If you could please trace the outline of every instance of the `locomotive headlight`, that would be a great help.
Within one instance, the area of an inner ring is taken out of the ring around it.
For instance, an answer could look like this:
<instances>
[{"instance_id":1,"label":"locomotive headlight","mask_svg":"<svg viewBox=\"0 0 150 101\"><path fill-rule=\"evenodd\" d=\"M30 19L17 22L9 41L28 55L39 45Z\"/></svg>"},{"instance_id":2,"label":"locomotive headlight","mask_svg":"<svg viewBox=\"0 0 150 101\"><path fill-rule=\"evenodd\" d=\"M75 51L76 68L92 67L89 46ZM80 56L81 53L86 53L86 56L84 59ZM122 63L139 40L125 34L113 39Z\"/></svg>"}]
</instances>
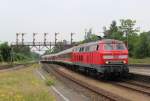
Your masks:
<instances>
[{"instance_id":1,"label":"locomotive headlight","mask_svg":"<svg viewBox=\"0 0 150 101\"><path fill-rule=\"evenodd\" d=\"M124 61L122 62L125 64L128 62Z\"/></svg>"},{"instance_id":2,"label":"locomotive headlight","mask_svg":"<svg viewBox=\"0 0 150 101\"><path fill-rule=\"evenodd\" d=\"M103 59L113 59L113 55L105 55L104 54Z\"/></svg>"},{"instance_id":3,"label":"locomotive headlight","mask_svg":"<svg viewBox=\"0 0 150 101\"><path fill-rule=\"evenodd\" d=\"M104 63L109 64L109 62L107 61Z\"/></svg>"},{"instance_id":4,"label":"locomotive headlight","mask_svg":"<svg viewBox=\"0 0 150 101\"><path fill-rule=\"evenodd\" d=\"M123 59L128 58L128 55L119 55L119 59Z\"/></svg>"}]
</instances>

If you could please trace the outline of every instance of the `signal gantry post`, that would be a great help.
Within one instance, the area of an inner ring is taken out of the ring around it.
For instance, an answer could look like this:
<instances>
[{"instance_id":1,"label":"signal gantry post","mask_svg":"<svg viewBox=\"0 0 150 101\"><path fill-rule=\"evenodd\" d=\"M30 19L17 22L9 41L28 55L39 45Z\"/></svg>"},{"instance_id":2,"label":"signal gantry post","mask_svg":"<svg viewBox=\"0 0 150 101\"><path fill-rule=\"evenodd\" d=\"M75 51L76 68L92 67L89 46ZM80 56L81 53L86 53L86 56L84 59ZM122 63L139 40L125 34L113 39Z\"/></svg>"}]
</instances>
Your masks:
<instances>
[{"instance_id":1,"label":"signal gantry post","mask_svg":"<svg viewBox=\"0 0 150 101\"><path fill-rule=\"evenodd\" d=\"M60 33L55 33L55 45L56 47L57 39L57 35Z\"/></svg>"},{"instance_id":2,"label":"signal gantry post","mask_svg":"<svg viewBox=\"0 0 150 101\"><path fill-rule=\"evenodd\" d=\"M46 46L46 40L47 42L46 36L47 38L48 33L44 33L44 43Z\"/></svg>"},{"instance_id":3,"label":"signal gantry post","mask_svg":"<svg viewBox=\"0 0 150 101\"><path fill-rule=\"evenodd\" d=\"M71 33L71 46L73 42L73 35L76 33Z\"/></svg>"},{"instance_id":4,"label":"signal gantry post","mask_svg":"<svg viewBox=\"0 0 150 101\"><path fill-rule=\"evenodd\" d=\"M35 37L37 34L38 33L33 33L33 46L35 46Z\"/></svg>"},{"instance_id":5,"label":"signal gantry post","mask_svg":"<svg viewBox=\"0 0 150 101\"><path fill-rule=\"evenodd\" d=\"M19 34L21 33L16 33L16 43L18 46L19 38Z\"/></svg>"},{"instance_id":6,"label":"signal gantry post","mask_svg":"<svg viewBox=\"0 0 150 101\"><path fill-rule=\"evenodd\" d=\"M22 46L24 43L24 37L25 33L21 33L22 37Z\"/></svg>"}]
</instances>

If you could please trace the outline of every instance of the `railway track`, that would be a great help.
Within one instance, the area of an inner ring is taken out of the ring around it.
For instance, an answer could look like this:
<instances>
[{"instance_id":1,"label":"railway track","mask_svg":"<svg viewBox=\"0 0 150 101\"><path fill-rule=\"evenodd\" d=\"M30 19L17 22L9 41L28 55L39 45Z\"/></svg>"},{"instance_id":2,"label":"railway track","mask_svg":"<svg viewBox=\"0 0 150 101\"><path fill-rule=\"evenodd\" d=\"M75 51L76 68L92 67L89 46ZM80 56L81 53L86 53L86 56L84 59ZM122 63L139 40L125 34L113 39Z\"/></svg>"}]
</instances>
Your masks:
<instances>
[{"instance_id":1,"label":"railway track","mask_svg":"<svg viewBox=\"0 0 150 101\"><path fill-rule=\"evenodd\" d=\"M34 63L26 63L26 64L0 65L0 71L3 71L3 70L16 70L16 69L19 69L23 67L25 67ZM34 62L35 63L35 62Z\"/></svg>"},{"instance_id":2,"label":"railway track","mask_svg":"<svg viewBox=\"0 0 150 101\"><path fill-rule=\"evenodd\" d=\"M127 66L134 67L150 67L150 64L130 64Z\"/></svg>"},{"instance_id":3,"label":"railway track","mask_svg":"<svg viewBox=\"0 0 150 101\"><path fill-rule=\"evenodd\" d=\"M97 94L102 97L104 97L101 99L104 99L99 101L128 101L128 100L117 95L111 93L103 90L103 89L98 88L87 83L77 79L78 78L74 78L74 77L63 72L52 66L54 71L60 75L70 80L83 87ZM48 72L50 72L49 67L46 65L44 65L43 69L44 67L44 71L45 70Z\"/></svg>"},{"instance_id":4,"label":"railway track","mask_svg":"<svg viewBox=\"0 0 150 101\"><path fill-rule=\"evenodd\" d=\"M83 80L78 80L78 78L74 77L71 75L69 75L62 71L57 68L53 67L55 68L53 68L55 72L56 72L62 76L74 82L75 82L80 85L88 89L89 89L94 92L100 95L101 96L105 97L107 100L112 101L128 101L128 98L125 98L123 97L110 92L106 91L105 90L100 88L96 86L94 86L87 82L81 81ZM118 87L122 87L120 88L123 89L142 94L149 97L150 93L150 88L148 84L143 84L140 82L131 81L127 80L129 81L113 82L111 82L113 86L114 85ZM48 72L48 66L44 66L44 67ZM96 80L99 82L103 82L105 81L100 81ZM148 100L146 101L149 101L150 99Z\"/></svg>"},{"instance_id":5,"label":"railway track","mask_svg":"<svg viewBox=\"0 0 150 101\"><path fill-rule=\"evenodd\" d=\"M128 80L127 81L123 80L125 81L117 82L112 82L112 84L114 84L118 86L124 87L128 89L133 89L131 90L138 91L139 92L150 96L150 85L148 84L147 84L140 82Z\"/></svg>"}]
</instances>

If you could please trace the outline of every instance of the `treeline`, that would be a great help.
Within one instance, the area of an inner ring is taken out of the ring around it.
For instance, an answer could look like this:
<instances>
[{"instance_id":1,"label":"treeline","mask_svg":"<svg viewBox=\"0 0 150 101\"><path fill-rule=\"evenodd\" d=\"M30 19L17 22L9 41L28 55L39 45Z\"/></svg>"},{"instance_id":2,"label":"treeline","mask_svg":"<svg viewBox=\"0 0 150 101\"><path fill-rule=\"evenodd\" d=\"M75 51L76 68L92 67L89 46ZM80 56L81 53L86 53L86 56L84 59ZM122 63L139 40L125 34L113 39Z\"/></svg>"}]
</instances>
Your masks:
<instances>
[{"instance_id":1,"label":"treeline","mask_svg":"<svg viewBox=\"0 0 150 101\"><path fill-rule=\"evenodd\" d=\"M1 43L0 46L0 62L8 62L17 61L15 62L20 61L29 61L34 60L39 58L39 54L35 53L36 52L31 52L29 47L21 46L11 47L10 44L9 46L7 42L3 42L5 43Z\"/></svg>"},{"instance_id":2,"label":"treeline","mask_svg":"<svg viewBox=\"0 0 150 101\"><path fill-rule=\"evenodd\" d=\"M103 31L104 35L105 36L101 37L96 35L92 33L92 29L89 29L85 34L85 39L79 43L85 43L93 41L95 41L99 40L103 38L108 39L115 39L119 40L124 41L124 42L128 48L129 52L129 56L135 58L141 58L150 57L150 31L146 32L140 32L140 29L136 27L136 22L135 20L127 19L121 19L117 25L117 23L116 21L112 21L112 23L108 26L103 28L104 32Z\"/></svg>"},{"instance_id":3,"label":"treeline","mask_svg":"<svg viewBox=\"0 0 150 101\"><path fill-rule=\"evenodd\" d=\"M120 40L124 41L127 46L129 50L129 53L130 57L139 58L141 58L150 57L150 31L146 32L140 32L139 28L136 27L136 22L135 20L127 19L125 19L120 20L119 24L118 25L116 21L112 21L112 22L108 28L104 27L104 38L108 38Z\"/></svg>"}]
</instances>

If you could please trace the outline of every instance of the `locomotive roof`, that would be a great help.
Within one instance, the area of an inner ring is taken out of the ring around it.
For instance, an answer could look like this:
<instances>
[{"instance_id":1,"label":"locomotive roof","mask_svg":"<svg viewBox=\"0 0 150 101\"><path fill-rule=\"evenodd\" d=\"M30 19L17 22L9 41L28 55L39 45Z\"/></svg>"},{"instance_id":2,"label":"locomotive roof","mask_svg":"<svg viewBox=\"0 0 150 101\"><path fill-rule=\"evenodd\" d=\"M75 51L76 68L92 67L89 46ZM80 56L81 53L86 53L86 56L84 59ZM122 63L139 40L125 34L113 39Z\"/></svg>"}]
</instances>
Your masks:
<instances>
[{"instance_id":1,"label":"locomotive roof","mask_svg":"<svg viewBox=\"0 0 150 101\"><path fill-rule=\"evenodd\" d=\"M94 42L85 43L74 47L79 47L92 45L97 44L100 42L98 41Z\"/></svg>"},{"instance_id":2,"label":"locomotive roof","mask_svg":"<svg viewBox=\"0 0 150 101\"><path fill-rule=\"evenodd\" d=\"M99 42L101 43L113 43L111 42L116 43L123 43L123 42L118 40L112 39L104 39Z\"/></svg>"},{"instance_id":3,"label":"locomotive roof","mask_svg":"<svg viewBox=\"0 0 150 101\"><path fill-rule=\"evenodd\" d=\"M67 49L58 53L57 54L57 55L69 53L73 51L74 47Z\"/></svg>"},{"instance_id":4,"label":"locomotive roof","mask_svg":"<svg viewBox=\"0 0 150 101\"><path fill-rule=\"evenodd\" d=\"M112 39L104 39L94 42L85 43L74 47L74 48L77 47L75 48L85 46L94 45L100 43L113 43L111 42L116 43L123 43L123 42L118 40Z\"/></svg>"}]
</instances>

